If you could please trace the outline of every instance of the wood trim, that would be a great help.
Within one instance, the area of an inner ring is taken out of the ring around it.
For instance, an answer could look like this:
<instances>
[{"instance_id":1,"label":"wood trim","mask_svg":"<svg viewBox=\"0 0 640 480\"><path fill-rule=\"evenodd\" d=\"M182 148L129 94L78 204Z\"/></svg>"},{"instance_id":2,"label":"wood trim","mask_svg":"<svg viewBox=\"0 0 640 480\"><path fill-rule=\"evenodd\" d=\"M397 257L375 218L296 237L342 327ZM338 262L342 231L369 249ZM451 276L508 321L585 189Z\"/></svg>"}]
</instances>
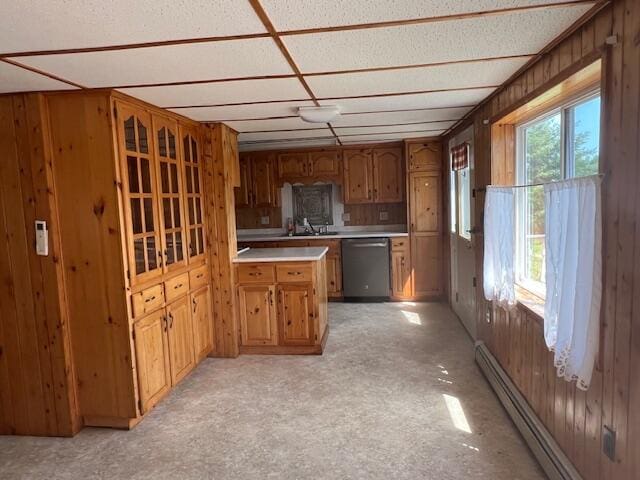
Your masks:
<instances>
[{"instance_id":1,"label":"wood trim","mask_svg":"<svg viewBox=\"0 0 640 480\"><path fill-rule=\"evenodd\" d=\"M387 124L369 125L347 126L337 126L334 128L341 129L371 128L384 127L391 127L395 126L423 124L434 123L440 123L453 122L458 120L456 119L448 119L444 120L436 120L413 122L399 123ZM304 131L324 130L324 128L301 128L297 129L279 129L269 130L247 131L240 131L239 134L248 133L274 133L281 132Z\"/></svg>"},{"instance_id":2,"label":"wood trim","mask_svg":"<svg viewBox=\"0 0 640 480\"><path fill-rule=\"evenodd\" d=\"M424 129L420 130L396 131L393 132L373 133L366 133L344 134L340 134L341 137L361 136L382 135L394 134L411 133L424 133L437 131L441 131L443 129L433 129L431 130L427 129L425 130Z\"/></svg>"},{"instance_id":3,"label":"wood trim","mask_svg":"<svg viewBox=\"0 0 640 480\"><path fill-rule=\"evenodd\" d=\"M36 68L15 61L10 59L4 58L0 58L0 61L7 63L12 65L29 71L49 78L75 87L81 89L86 89L87 87L55 75ZM9 92L9 94L15 94L20 92Z\"/></svg>"},{"instance_id":4,"label":"wood trim","mask_svg":"<svg viewBox=\"0 0 640 480\"><path fill-rule=\"evenodd\" d=\"M120 85L110 86L109 88L124 90L128 89L137 88L159 87L168 86L193 85L213 83L221 83L239 81L264 80L293 78L297 78L295 74L276 74L272 75L262 75L242 77L235 77L199 80L189 80L168 82L133 84Z\"/></svg>"},{"instance_id":5,"label":"wood trim","mask_svg":"<svg viewBox=\"0 0 640 480\"><path fill-rule=\"evenodd\" d=\"M432 23L448 21L472 19L498 15L510 14L525 11L554 9L571 6L576 6L588 3L593 3L594 0L572 0L549 4L530 5L524 6L480 11L447 15L400 20L366 23L340 26L279 31L279 34L283 36L299 35L343 31L382 28Z\"/></svg>"}]
</instances>

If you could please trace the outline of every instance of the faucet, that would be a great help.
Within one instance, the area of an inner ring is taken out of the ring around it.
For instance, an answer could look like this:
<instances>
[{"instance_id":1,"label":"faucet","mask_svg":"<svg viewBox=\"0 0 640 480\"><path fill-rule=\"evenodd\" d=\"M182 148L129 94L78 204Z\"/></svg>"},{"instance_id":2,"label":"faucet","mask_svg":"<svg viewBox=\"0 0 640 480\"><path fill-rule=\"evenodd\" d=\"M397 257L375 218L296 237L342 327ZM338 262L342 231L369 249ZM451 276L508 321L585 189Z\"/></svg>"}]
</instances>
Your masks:
<instances>
[{"instance_id":1,"label":"faucet","mask_svg":"<svg viewBox=\"0 0 640 480\"><path fill-rule=\"evenodd\" d=\"M318 233L313 226L308 220L306 217L303 220L304 229L305 233L310 233L314 235L318 235Z\"/></svg>"}]
</instances>

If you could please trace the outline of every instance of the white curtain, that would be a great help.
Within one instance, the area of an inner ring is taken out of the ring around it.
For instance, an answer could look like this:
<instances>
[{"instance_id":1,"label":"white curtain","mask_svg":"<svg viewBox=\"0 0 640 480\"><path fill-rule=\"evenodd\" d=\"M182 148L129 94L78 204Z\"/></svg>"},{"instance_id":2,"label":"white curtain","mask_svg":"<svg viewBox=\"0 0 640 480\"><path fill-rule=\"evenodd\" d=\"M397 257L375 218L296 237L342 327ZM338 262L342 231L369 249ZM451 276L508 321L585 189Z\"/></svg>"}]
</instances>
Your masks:
<instances>
[{"instance_id":1,"label":"white curtain","mask_svg":"<svg viewBox=\"0 0 640 480\"><path fill-rule=\"evenodd\" d=\"M515 207L513 188L509 187L496 187L488 186L486 196L484 214L484 247L483 286L485 298L503 307L512 308L516 303L514 281L515 223L514 225Z\"/></svg>"},{"instance_id":2,"label":"white curtain","mask_svg":"<svg viewBox=\"0 0 640 480\"><path fill-rule=\"evenodd\" d=\"M554 351L554 361L558 376L570 381L576 380L578 389L586 390L589 386L599 343L599 323L602 285L601 276L602 267L601 248L602 235L600 177L593 176L573 179L545 185L545 233L546 294L544 320L544 333L547 346Z\"/></svg>"}]
</instances>

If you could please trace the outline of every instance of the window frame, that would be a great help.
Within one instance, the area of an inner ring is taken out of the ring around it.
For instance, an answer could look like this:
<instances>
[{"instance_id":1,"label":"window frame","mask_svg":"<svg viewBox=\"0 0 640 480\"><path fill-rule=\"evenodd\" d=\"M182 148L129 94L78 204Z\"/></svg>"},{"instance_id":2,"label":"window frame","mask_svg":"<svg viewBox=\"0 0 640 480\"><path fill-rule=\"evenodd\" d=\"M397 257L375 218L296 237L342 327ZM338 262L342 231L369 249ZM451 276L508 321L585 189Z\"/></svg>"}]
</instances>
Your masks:
<instances>
[{"instance_id":1,"label":"window frame","mask_svg":"<svg viewBox=\"0 0 640 480\"><path fill-rule=\"evenodd\" d=\"M575 107L599 97L602 102L602 92L600 86L566 101L515 125L515 171L516 185L527 185L526 172L526 128L560 114L560 174L561 180L575 177L575 157L570 154L573 149L573 139L570 133L575 121L575 116L567 112L575 112ZM526 243L524 239L527 226L526 203L527 188L518 188L516 194L516 239L515 280L516 285L543 299L546 297L546 283L536 281L525 276L526 266ZM600 169L600 144L598 150L598 172ZM600 115L600 131L602 127L602 116ZM569 116L571 121L566 121Z\"/></svg>"}]
</instances>

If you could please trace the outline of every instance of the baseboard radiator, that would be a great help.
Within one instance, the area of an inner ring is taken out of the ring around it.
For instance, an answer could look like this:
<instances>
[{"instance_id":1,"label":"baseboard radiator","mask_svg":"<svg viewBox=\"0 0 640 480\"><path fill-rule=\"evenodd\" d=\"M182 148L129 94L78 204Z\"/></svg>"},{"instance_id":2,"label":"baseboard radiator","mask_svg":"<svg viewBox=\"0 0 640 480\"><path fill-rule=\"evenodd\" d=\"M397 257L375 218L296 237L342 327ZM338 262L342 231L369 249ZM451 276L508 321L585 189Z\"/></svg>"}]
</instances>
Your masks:
<instances>
[{"instance_id":1,"label":"baseboard radiator","mask_svg":"<svg viewBox=\"0 0 640 480\"><path fill-rule=\"evenodd\" d=\"M475 359L500 400L549 478L553 480L583 480L580 475L558 445L544 425L540 420L486 346L483 341L477 341L475 347Z\"/></svg>"}]
</instances>

